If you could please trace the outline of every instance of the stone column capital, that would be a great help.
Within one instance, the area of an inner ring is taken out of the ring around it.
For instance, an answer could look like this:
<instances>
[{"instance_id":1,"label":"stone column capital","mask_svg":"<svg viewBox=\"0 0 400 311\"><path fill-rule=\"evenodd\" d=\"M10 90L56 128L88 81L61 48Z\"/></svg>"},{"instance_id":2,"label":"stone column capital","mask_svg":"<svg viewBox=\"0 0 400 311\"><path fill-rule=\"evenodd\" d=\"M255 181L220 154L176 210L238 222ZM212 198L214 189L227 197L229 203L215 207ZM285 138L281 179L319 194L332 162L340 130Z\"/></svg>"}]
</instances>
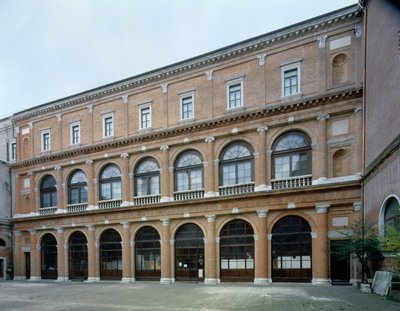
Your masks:
<instances>
[{"instance_id":1,"label":"stone column capital","mask_svg":"<svg viewBox=\"0 0 400 311\"><path fill-rule=\"evenodd\" d=\"M258 127L257 130L257 131L259 134L267 132L268 128L268 126L260 126L262 127Z\"/></svg>"},{"instance_id":2,"label":"stone column capital","mask_svg":"<svg viewBox=\"0 0 400 311\"><path fill-rule=\"evenodd\" d=\"M319 121L327 121L325 120L329 119L330 115L328 114L324 114L317 117L318 122Z\"/></svg>"},{"instance_id":3,"label":"stone column capital","mask_svg":"<svg viewBox=\"0 0 400 311\"><path fill-rule=\"evenodd\" d=\"M327 213L328 210L330 206L330 203L316 203L316 205L315 205L317 213Z\"/></svg>"},{"instance_id":4,"label":"stone column capital","mask_svg":"<svg viewBox=\"0 0 400 311\"><path fill-rule=\"evenodd\" d=\"M170 225L170 219L168 218L165 218L161 219L161 221L163 226Z\"/></svg>"},{"instance_id":5,"label":"stone column capital","mask_svg":"<svg viewBox=\"0 0 400 311\"><path fill-rule=\"evenodd\" d=\"M129 154L125 152L126 153L122 153L120 156L121 158L128 159L129 158Z\"/></svg>"},{"instance_id":6,"label":"stone column capital","mask_svg":"<svg viewBox=\"0 0 400 311\"><path fill-rule=\"evenodd\" d=\"M127 104L128 102L128 94L125 94L121 96L123 103L123 104Z\"/></svg>"},{"instance_id":7,"label":"stone column capital","mask_svg":"<svg viewBox=\"0 0 400 311\"><path fill-rule=\"evenodd\" d=\"M162 93L167 93L168 89L168 84L166 83L162 84L161 85Z\"/></svg>"},{"instance_id":8,"label":"stone column capital","mask_svg":"<svg viewBox=\"0 0 400 311\"><path fill-rule=\"evenodd\" d=\"M353 211L360 211L362 206L362 204L359 200L358 202L354 202L353 205Z\"/></svg>"},{"instance_id":9,"label":"stone column capital","mask_svg":"<svg viewBox=\"0 0 400 311\"><path fill-rule=\"evenodd\" d=\"M125 229L129 229L130 227L130 222L126 221L124 222L119 223L124 226L122 227Z\"/></svg>"},{"instance_id":10,"label":"stone column capital","mask_svg":"<svg viewBox=\"0 0 400 311\"><path fill-rule=\"evenodd\" d=\"M265 65L266 53L262 54L261 54L257 56L258 61L260 66L261 66Z\"/></svg>"},{"instance_id":11,"label":"stone column capital","mask_svg":"<svg viewBox=\"0 0 400 311\"><path fill-rule=\"evenodd\" d=\"M209 79L209 81L213 79L213 70L210 70L206 71L206 75L208 81Z\"/></svg>"},{"instance_id":12,"label":"stone column capital","mask_svg":"<svg viewBox=\"0 0 400 311\"><path fill-rule=\"evenodd\" d=\"M207 220L207 222L212 223L210 222L215 222L216 216L214 215L207 215L205 216Z\"/></svg>"},{"instance_id":13,"label":"stone column capital","mask_svg":"<svg viewBox=\"0 0 400 311\"><path fill-rule=\"evenodd\" d=\"M213 136L208 136L205 140L206 143L211 143L215 141L215 137Z\"/></svg>"},{"instance_id":14,"label":"stone column capital","mask_svg":"<svg viewBox=\"0 0 400 311\"><path fill-rule=\"evenodd\" d=\"M95 225L89 224L91 225L87 225L85 226L89 229L88 230L93 232L95 229Z\"/></svg>"},{"instance_id":15,"label":"stone column capital","mask_svg":"<svg viewBox=\"0 0 400 311\"><path fill-rule=\"evenodd\" d=\"M160 145L160 150L164 152L169 150L169 146L167 145L162 145L161 147Z\"/></svg>"},{"instance_id":16,"label":"stone column capital","mask_svg":"<svg viewBox=\"0 0 400 311\"><path fill-rule=\"evenodd\" d=\"M316 39L318 40L318 44L319 48L324 48L326 44L326 40L328 36L327 35L323 35L321 36L320 36Z\"/></svg>"},{"instance_id":17,"label":"stone column capital","mask_svg":"<svg viewBox=\"0 0 400 311\"><path fill-rule=\"evenodd\" d=\"M257 214L258 218L266 218L268 213L268 209L259 209L258 211L257 209Z\"/></svg>"}]
</instances>

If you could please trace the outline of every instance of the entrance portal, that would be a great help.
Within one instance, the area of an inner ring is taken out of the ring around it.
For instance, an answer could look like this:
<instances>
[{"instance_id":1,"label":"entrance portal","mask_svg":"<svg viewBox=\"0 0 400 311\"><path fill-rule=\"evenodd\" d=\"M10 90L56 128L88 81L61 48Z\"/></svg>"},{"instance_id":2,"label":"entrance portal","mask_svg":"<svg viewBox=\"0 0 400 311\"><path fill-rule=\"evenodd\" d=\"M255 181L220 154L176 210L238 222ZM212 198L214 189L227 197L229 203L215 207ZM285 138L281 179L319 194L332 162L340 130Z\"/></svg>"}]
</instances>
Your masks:
<instances>
[{"instance_id":1,"label":"entrance portal","mask_svg":"<svg viewBox=\"0 0 400 311\"><path fill-rule=\"evenodd\" d=\"M343 258L338 255L338 251L342 246L344 244L349 242L346 240L330 240L330 251L331 275L330 275L332 283L337 285L342 284L350 284L350 262L349 258Z\"/></svg>"},{"instance_id":2,"label":"entrance portal","mask_svg":"<svg viewBox=\"0 0 400 311\"><path fill-rule=\"evenodd\" d=\"M200 281L204 280L204 236L202 230L195 224L189 223L181 226L178 230L175 237L175 278L179 281Z\"/></svg>"},{"instance_id":3,"label":"entrance portal","mask_svg":"<svg viewBox=\"0 0 400 311\"><path fill-rule=\"evenodd\" d=\"M88 257L87 240L85 235L82 232L78 231L72 234L70 238L68 247L69 253L69 279L74 280L87 280L88 276Z\"/></svg>"},{"instance_id":4,"label":"entrance portal","mask_svg":"<svg viewBox=\"0 0 400 311\"><path fill-rule=\"evenodd\" d=\"M136 258L135 263L136 267L135 274L135 278L138 280L159 280L161 276L161 266L160 243L160 235L153 227L147 226L139 230L140 231L136 234L135 245L135 254Z\"/></svg>"},{"instance_id":5,"label":"entrance portal","mask_svg":"<svg viewBox=\"0 0 400 311\"><path fill-rule=\"evenodd\" d=\"M58 274L57 261L57 243L56 239L53 235L48 233L42 238L41 245L41 279L57 279Z\"/></svg>"},{"instance_id":6,"label":"entrance portal","mask_svg":"<svg viewBox=\"0 0 400 311\"><path fill-rule=\"evenodd\" d=\"M122 251L121 238L119 234L116 230L112 229L107 229L102 235L100 241L100 276L101 280L122 280Z\"/></svg>"},{"instance_id":7,"label":"entrance portal","mask_svg":"<svg viewBox=\"0 0 400 311\"><path fill-rule=\"evenodd\" d=\"M312 262L311 258L312 254L311 248L312 244L311 240L310 227L306 220L298 216L288 216L279 220L274 226L272 232L272 280L275 282L311 282L312 276Z\"/></svg>"}]
</instances>

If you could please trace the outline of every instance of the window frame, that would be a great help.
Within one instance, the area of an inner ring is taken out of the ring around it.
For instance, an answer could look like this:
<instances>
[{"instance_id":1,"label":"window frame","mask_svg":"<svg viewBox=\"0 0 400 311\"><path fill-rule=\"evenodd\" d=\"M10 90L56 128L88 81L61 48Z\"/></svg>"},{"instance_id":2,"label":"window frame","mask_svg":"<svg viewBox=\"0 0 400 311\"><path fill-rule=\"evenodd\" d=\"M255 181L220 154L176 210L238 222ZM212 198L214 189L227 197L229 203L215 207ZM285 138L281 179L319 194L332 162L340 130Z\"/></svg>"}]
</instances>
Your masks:
<instances>
[{"instance_id":1,"label":"window frame","mask_svg":"<svg viewBox=\"0 0 400 311\"><path fill-rule=\"evenodd\" d=\"M299 131L289 131L282 134L277 137L277 139L273 143L272 147L271 162L271 179L282 180L295 177L303 176L312 174L312 152L311 141L309 137L305 134ZM305 139L308 144L307 146L294 149L289 149L281 151L275 151L276 146L279 142L279 141L285 137L294 134L299 135ZM292 157L295 155L299 155L306 154L307 156L307 174L303 175L292 175ZM288 177L276 178L275 163L277 157L282 157L285 156L290 156L289 169L290 169Z\"/></svg>"},{"instance_id":2,"label":"window frame","mask_svg":"<svg viewBox=\"0 0 400 311\"><path fill-rule=\"evenodd\" d=\"M204 161L202 156L201 153L196 150L191 149L189 150L183 151L176 159L174 165L174 191L177 192L196 191L203 190L204 188L204 165L203 163ZM201 164L191 165L192 166L177 167L177 165L180 159L186 155L190 155L191 154L198 156L201 162ZM197 189L192 189L192 176L191 172L193 172L199 170L200 168L201 174L201 188ZM184 190L179 190L178 187L178 173L182 172L186 172L187 179L188 185L188 189Z\"/></svg>"},{"instance_id":3,"label":"window frame","mask_svg":"<svg viewBox=\"0 0 400 311\"><path fill-rule=\"evenodd\" d=\"M70 122L70 145L79 145L81 141L81 136L80 121ZM74 130L77 126L78 130L77 141L75 141L75 137L76 138L74 135L75 131Z\"/></svg>"},{"instance_id":4,"label":"window frame","mask_svg":"<svg viewBox=\"0 0 400 311\"><path fill-rule=\"evenodd\" d=\"M69 177L68 182L68 204L81 204L88 203L88 182L87 177L84 171L79 169L74 171L73 172ZM74 175L79 172L80 172L85 175L86 179L86 182L80 182L72 184L71 182ZM74 188L78 190L78 202L73 203L72 201L71 192ZM86 201L82 201L82 195L83 191L86 187Z\"/></svg>"},{"instance_id":5,"label":"window frame","mask_svg":"<svg viewBox=\"0 0 400 311\"><path fill-rule=\"evenodd\" d=\"M114 137L114 113L107 113L102 115L103 134L103 138L107 138ZM111 129L108 129L107 126L108 125L107 120L110 119L111 119ZM108 132L110 132L109 135L108 134L107 136Z\"/></svg>"},{"instance_id":6,"label":"window frame","mask_svg":"<svg viewBox=\"0 0 400 311\"><path fill-rule=\"evenodd\" d=\"M144 130L152 128L152 106L150 101L150 103L145 103L140 105L139 108L139 128L140 130ZM148 115L148 120L144 120L144 116L143 111L147 109L149 109L149 113L145 115ZM145 121L146 125L147 126L143 126Z\"/></svg>"},{"instance_id":7,"label":"window frame","mask_svg":"<svg viewBox=\"0 0 400 311\"><path fill-rule=\"evenodd\" d=\"M227 110L233 110L238 109L244 107L244 90L243 86L244 76L241 77L232 79L226 81L227 106L226 107ZM238 84L240 87L240 104L239 106L231 107L231 101L230 97L231 91L231 87L233 87L237 86Z\"/></svg>"},{"instance_id":8,"label":"window frame","mask_svg":"<svg viewBox=\"0 0 400 311\"><path fill-rule=\"evenodd\" d=\"M41 130L41 150L42 152L46 152L51 151L51 130L49 129L44 129L46 130Z\"/></svg>"},{"instance_id":9,"label":"window frame","mask_svg":"<svg viewBox=\"0 0 400 311\"><path fill-rule=\"evenodd\" d=\"M195 119L195 104L194 91L191 92L187 93L185 93L180 95L180 121L184 121L191 120ZM189 117L184 117L184 108L183 110L184 104L184 100L191 98L191 116Z\"/></svg>"},{"instance_id":10,"label":"window frame","mask_svg":"<svg viewBox=\"0 0 400 311\"><path fill-rule=\"evenodd\" d=\"M57 188L57 182L54 176L50 175L46 175L41 181L40 184L40 208L46 208L57 207L58 205L58 200L57 195L58 197ZM54 186L45 188L43 186L44 181L48 178L52 178L54 181ZM49 198L50 204L49 206L44 206L44 194L50 194ZM55 193L55 198L54 196Z\"/></svg>"},{"instance_id":11,"label":"window frame","mask_svg":"<svg viewBox=\"0 0 400 311\"><path fill-rule=\"evenodd\" d=\"M118 200L122 199L122 174L121 170L118 165L114 164L115 163L111 163L106 165L101 169L99 176L99 201L103 201ZM111 166L115 166L118 170L120 175L117 177L102 178L102 176L105 170ZM102 188L103 183L104 184L110 184L110 198L104 198ZM119 197L116 196L113 186L115 183L119 183Z\"/></svg>"},{"instance_id":12,"label":"window frame","mask_svg":"<svg viewBox=\"0 0 400 311\"><path fill-rule=\"evenodd\" d=\"M288 97L298 95L302 94L301 93L301 64L302 60L296 60L292 61L283 63L280 65L281 69L281 94L282 98L284 97ZM285 94L285 73L296 69L297 71L297 76L296 74L297 80L297 89L295 93L293 93Z\"/></svg>"},{"instance_id":13,"label":"window frame","mask_svg":"<svg viewBox=\"0 0 400 311\"><path fill-rule=\"evenodd\" d=\"M238 164L250 162L251 170L251 181L248 183L252 183L255 182L255 170L254 151L253 147L249 143L242 141L237 141L231 143L224 147L220 155L219 162L219 183L220 187L227 187L231 186L245 184L249 184L247 183L238 183ZM240 145L248 149L250 156L243 157L234 159L222 160L223 157L228 150L235 145ZM224 180L223 167L229 165L235 164L235 184L224 184Z\"/></svg>"},{"instance_id":14,"label":"window frame","mask_svg":"<svg viewBox=\"0 0 400 311\"><path fill-rule=\"evenodd\" d=\"M155 195L160 195L161 191L161 187L160 189L161 184L160 171L160 167L158 163L154 158L150 157L147 157L138 162L138 163L135 168L134 173L134 196L137 197L141 197ZM148 172L142 173L138 173L137 171L140 166L141 165L147 161L150 161L154 163L155 163L159 170L155 171ZM137 182L139 178L141 179L145 179L146 181L146 194L138 195L138 184ZM157 176L158 178L158 193L152 194L151 179L152 178Z\"/></svg>"},{"instance_id":15,"label":"window frame","mask_svg":"<svg viewBox=\"0 0 400 311\"><path fill-rule=\"evenodd\" d=\"M17 148L16 141L12 141L9 145L9 152L10 158L10 162L15 162L17 159Z\"/></svg>"}]
</instances>

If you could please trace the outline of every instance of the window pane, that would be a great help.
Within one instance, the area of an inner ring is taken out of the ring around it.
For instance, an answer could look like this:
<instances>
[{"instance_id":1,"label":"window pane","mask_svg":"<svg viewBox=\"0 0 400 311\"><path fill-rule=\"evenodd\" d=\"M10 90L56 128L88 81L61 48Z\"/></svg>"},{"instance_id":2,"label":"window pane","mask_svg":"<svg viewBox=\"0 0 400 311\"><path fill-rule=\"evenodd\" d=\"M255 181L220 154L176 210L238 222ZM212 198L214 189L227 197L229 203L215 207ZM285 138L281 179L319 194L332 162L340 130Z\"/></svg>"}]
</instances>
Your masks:
<instances>
[{"instance_id":1,"label":"window pane","mask_svg":"<svg viewBox=\"0 0 400 311\"><path fill-rule=\"evenodd\" d=\"M107 200L111 199L111 184L109 183L104 183L106 184L101 184L101 200Z\"/></svg>"},{"instance_id":2,"label":"window pane","mask_svg":"<svg viewBox=\"0 0 400 311\"><path fill-rule=\"evenodd\" d=\"M177 191L186 191L189 189L188 180L187 172L185 171L181 172L177 172L176 176L177 178Z\"/></svg>"},{"instance_id":3,"label":"window pane","mask_svg":"<svg viewBox=\"0 0 400 311\"><path fill-rule=\"evenodd\" d=\"M243 163L239 163L237 166L237 171L238 175L237 184L250 183L251 181L251 162L245 162Z\"/></svg>"},{"instance_id":4,"label":"window pane","mask_svg":"<svg viewBox=\"0 0 400 311\"><path fill-rule=\"evenodd\" d=\"M190 190L195 190L202 189L202 171L201 169L195 169L197 170L192 170L190 171L190 175L191 181L190 179L191 185Z\"/></svg>"},{"instance_id":5,"label":"window pane","mask_svg":"<svg viewBox=\"0 0 400 311\"><path fill-rule=\"evenodd\" d=\"M114 182L112 185L112 199L120 199L121 197L121 182Z\"/></svg>"},{"instance_id":6,"label":"window pane","mask_svg":"<svg viewBox=\"0 0 400 311\"><path fill-rule=\"evenodd\" d=\"M151 177L150 178L151 185L150 188L150 194L155 195L160 193L159 186L160 182L159 180L159 176L153 176Z\"/></svg>"}]
</instances>

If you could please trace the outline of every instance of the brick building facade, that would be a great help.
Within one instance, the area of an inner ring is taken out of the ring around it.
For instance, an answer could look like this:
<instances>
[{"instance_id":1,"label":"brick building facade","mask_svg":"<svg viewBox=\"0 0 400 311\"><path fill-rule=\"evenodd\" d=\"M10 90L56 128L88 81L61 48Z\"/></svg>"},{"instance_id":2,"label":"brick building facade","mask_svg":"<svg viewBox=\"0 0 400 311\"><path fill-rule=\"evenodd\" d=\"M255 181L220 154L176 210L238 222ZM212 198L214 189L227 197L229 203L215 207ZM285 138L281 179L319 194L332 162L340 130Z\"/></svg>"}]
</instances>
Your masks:
<instances>
[{"instance_id":1,"label":"brick building facade","mask_svg":"<svg viewBox=\"0 0 400 311\"><path fill-rule=\"evenodd\" d=\"M16 213L13 219L15 242L15 278L36 280L46 278L59 280L80 279L94 281L111 279L126 282L151 279L166 283L182 280L195 280L214 285L222 281L251 281L259 285L277 281L296 281L326 284L332 281L355 281L358 277L356 263L336 259L329 253L342 238L340 230L360 216L361 129L362 123L361 38L361 14L357 6L351 6L162 68L17 113L12 118L17 130L17 162L13 165L16 175Z\"/></svg>"}]
</instances>

